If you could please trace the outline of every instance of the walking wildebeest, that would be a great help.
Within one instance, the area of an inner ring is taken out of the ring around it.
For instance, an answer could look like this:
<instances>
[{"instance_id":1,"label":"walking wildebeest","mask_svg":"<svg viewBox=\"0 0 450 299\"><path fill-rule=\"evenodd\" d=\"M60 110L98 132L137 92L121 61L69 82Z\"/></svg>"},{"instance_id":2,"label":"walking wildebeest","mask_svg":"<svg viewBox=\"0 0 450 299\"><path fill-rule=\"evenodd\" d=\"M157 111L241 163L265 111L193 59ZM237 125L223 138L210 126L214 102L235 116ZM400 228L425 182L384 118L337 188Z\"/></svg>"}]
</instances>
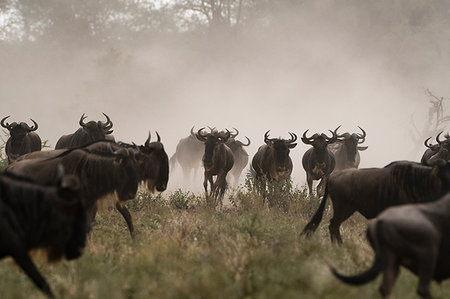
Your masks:
<instances>
[{"instance_id":1,"label":"walking wildebeest","mask_svg":"<svg viewBox=\"0 0 450 299\"><path fill-rule=\"evenodd\" d=\"M8 166L7 171L23 176L28 177L40 183L44 184L52 181L55 177L58 164L62 164L68 174L73 174L79 177L81 182L80 195L86 208L88 217L88 231L91 231L92 223L95 217L97 210L97 201L104 196L117 192L118 199L121 204L126 201L135 197L138 186L138 168L134 151L129 149L121 148L115 151L111 145L109 152L103 151L99 153L92 152L84 148L76 148L63 151L58 155L45 158L28 159L15 162ZM131 220L127 215L122 214L128 226L131 235L133 236ZM96 141L92 146L96 143L108 143L108 141Z\"/></svg>"},{"instance_id":2,"label":"walking wildebeest","mask_svg":"<svg viewBox=\"0 0 450 299\"><path fill-rule=\"evenodd\" d=\"M176 151L169 160L171 173L175 168L175 163L178 162L182 169L183 173L183 177L185 184L189 180L192 169L193 174L191 179L194 180L196 179L198 169L201 165L204 152L204 143L198 140L192 126L189 136L181 139L178 143L176 147Z\"/></svg>"},{"instance_id":3,"label":"walking wildebeest","mask_svg":"<svg viewBox=\"0 0 450 299\"><path fill-rule=\"evenodd\" d=\"M389 208L380 214L374 222L369 223L367 231L368 238L375 253L375 259L373 265L363 273L353 276L345 276L338 273L335 269L331 268L334 275L344 282L354 285L362 285L376 278L383 271L383 279L379 290L384 298L389 296L395 283L401 265L407 268L419 277L417 292L422 298L432 298L430 291L430 283L433 279L439 282L450 277L450 258L448 254L450 247L450 193L435 202L417 204L410 204Z\"/></svg>"},{"instance_id":4,"label":"walking wildebeest","mask_svg":"<svg viewBox=\"0 0 450 299\"><path fill-rule=\"evenodd\" d=\"M229 172L234 178L234 183L237 187L240 177L243 170L248 164L248 153L245 151L244 146L249 146L251 142L247 136L244 137L247 139L247 144L245 144L237 139L236 141L236 137L239 133L238 129L233 129L237 132L231 135L226 144L231 150L233 154L234 159L234 163L233 167Z\"/></svg>"},{"instance_id":5,"label":"walking wildebeest","mask_svg":"<svg viewBox=\"0 0 450 299\"><path fill-rule=\"evenodd\" d=\"M339 134L337 140L333 145L329 145L329 149L334 153L335 163L334 171L349 168L358 168L360 161L360 156L359 151L363 151L367 149L367 146L358 146L365 141L366 133L362 128L358 126L358 127L362 132L362 134L353 133L351 134L349 133Z\"/></svg>"},{"instance_id":6,"label":"walking wildebeest","mask_svg":"<svg viewBox=\"0 0 450 299\"><path fill-rule=\"evenodd\" d=\"M221 201L227 188L226 176L233 166L234 160L231 149L227 146L225 144L230 136L230 132L218 132L215 130L211 130L211 133L203 133L203 128L198 130L196 135L198 140L204 143L204 154L202 159L204 168L204 180L203 184L207 198L212 195L216 205L218 199ZM210 185L210 193L208 196L208 181ZM213 176L217 176L214 182Z\"/></svg>"},{"instance_id":7,"label":"walking wildebeest","mask_svg":"<svg viewBox=\"0 0 450 299\"><path fill-rule=\"evenodd\" d=\"M338 139L337 130L341 127L339 126L333 131L329 130L332 134L331 138L327 136L324 133L320 134L315 133L312 137L307 137L306 134L309 129L304 132L302 138L301 137L302 142L308 145L312 145L312 147L305 152L302 159L302 164L306 173L309 195L313 196L313 180L321 180L317 187L317 194L319 197L322 193L323 186L325 186L329 176L333 171L335 167L335 159L333 153L328 149L328 145L333 144Z\"/></svg>"},{"instance_id":8,"label":"walking wildebeest","mask_svg":"<svg viewBox=\"0 0 450 299\"><path fill-rule=\"evenodd\" d=\"M294 143L297 139L296 134L289 132L291 139L273 138L268 139L270 130L264 134L264 140L265 144L259 147L257 152L252 159L252 167L255 173L255 178L258 184L259 191L265 199L266 195L266 180L268 183L279 182L283 183L283 182L290 179L293 167L292 161L289 155L290 149L294 148L298 143Z\"/></svg>"},{"instance_id":9,"label":"walking wildebeest","mask_svg":"<svg viewBox=\"0 0 450 299\"><path fill-rule=\"evenodd\" d=\"M83 113L79 121L80 128L74 133L66 135L61 136L56 144L55 149L74 148L86 145L98 140L115 140L110 134L113 132L112 128L113 124L108 116L104 112L103 114L107 119L106 123L99 121L90 121L85 124L84 119L88 117Z\"/></svg>"},{"instance_id":10,"label":"walking wildebeest","mask_svg":"<svg viewBox=\"0 0 450 299\"><path fill-rule=\"evenodd\" d=\"M33 132L38 129L38 125L32 118L31 121L35 124L31 127L24 122L18 123L14 122L10 124L4 121L11 116L5 116L0 122L1 126L5 128L9 131L10 135L6 143L5 148L5 152L8 158L8 163L14 162L19 156L35 151L40 151L42 146L41 140L37 133Z\"/></svg>"},{"instance_id":11,"label":"walking wildebeest","mask_svg":"<svg viewBox=\"0 0 450 299\"><path fill-rule=\"evenodd\" d=\"M331 240L343 243L339 230L341 223L350 217L354 212L358 212L368 219L374 218L381 212L391 206L417 202L430 202L439 198L450 190L450 165L445 162L430 166L423 165L419 163L406 161L396 161L382 168L346 169L335 172L331 174L325 189L325 193L318 209L313 217L305 227L302 234L309 235L315 231L321 221L328 195L332 198L333 210L333 216L330 222L329 227Z\"/></svg>"},{"instance_id":12,"label":"walking wildebeest","mask_svg":"<svg viewBox=\"0 0 450 299\"><path fill-rule=\"evenodd\" d=\"M29 256L28 251L40 248L45 250L49 261L56 261L64 257L68 260L79 258L86 243L86 213L79 196L80 183L77 177L72 175L63 175L60 166L58 172L57 180L51 185L44 185L36 183L26 178L22 178L6 172L0 175L0 259L10 255L14 260L39 289L49 296L53 297L50 287Z\"/></svg>"}]
</instances>

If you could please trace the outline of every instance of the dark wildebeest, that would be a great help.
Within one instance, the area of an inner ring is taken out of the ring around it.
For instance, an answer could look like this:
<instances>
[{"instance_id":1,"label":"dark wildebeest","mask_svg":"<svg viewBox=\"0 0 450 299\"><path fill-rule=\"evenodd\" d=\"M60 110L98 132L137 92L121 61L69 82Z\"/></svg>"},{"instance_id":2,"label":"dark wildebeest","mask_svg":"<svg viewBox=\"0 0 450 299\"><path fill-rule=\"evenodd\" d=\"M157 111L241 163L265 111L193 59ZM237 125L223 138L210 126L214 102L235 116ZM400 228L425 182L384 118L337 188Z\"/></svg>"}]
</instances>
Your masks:
<instances>
[{"instance_id":1,"label":"dark wildebeest","mask_svg":"<svg viewBox=\"0 0 450 299\"><path fill-rule=\"evenodd\" d=\"M427 149L424 153L421 159L421 163L427 165L433 158L433 160L438 159L442 159L447 161L450 160L450 137L448 133L444 135L445 139L444 140L440 140L440 135L443 133L441 132L436 136L436 140L437 144L433 145L432 144L428 144L428 142L431 137L426 139L424 143L424 144L427 148Z\"/></svg>"},{"instance_id":2,"label":"dark wildebeest","mask_svg":"<svg viewBox=\"0 0 450 299\"><path fill-rule=\"evenodd\" d=\"M35 151L40 151L42 146L41 138L34 131L38 130L38 125L32 118L31 121L35 124L31 127L24 122L18 123L14 122L11 124L5 122L6 119L11 116L5 116L0 122L1 126L5 128L9 131L10 135L6 143L5 147L5 151L8 158L8 162L11 163L15 161L19 156Z\"/></svg>"},{"instance_id":3,"label":"dark wildebeest","mask_svg":"<svg viewBox=\"0 0 450 299\"><path fill-rule=\"evenodd\" d=\"M306 173L309 195L313 195L313 180L321 180L317 187L317 194L319 197L322 193L323 186L325 186L329 176L335 168L335 159L333 153L328 149L328 145L333 144L338 139L337 131L340 126L339 126L333 131L329 130L332 134L331 138L325 135L327 134L317 134L317 133L310 137L306 137L307 129L303 134L302 139L301 137L302 142L308 145L312 145L312 147L305 152L302 159L302 164Z\"/></svg>"},{"instance_id":4,"label":"dark wildebeest","mask_svg":"<svg viewBox=\"0 0 450 299\"><path fill-rule=\"evenodd\" d=\"M196 179L198 169L201 165L202 158L204 153L204 146L203 142L199 141L196 136L195 132L193 130L194 127L192 127L189 136L181 139L177 144L175 153L172 156L169 161L171 173L175 168L175 163L178 162L182 168L183 174L183 178L185 182L189 179L192 169L193 171L192 180Z\"/></svg>"},{"instance_id":5,"label":"dark wildebeest","mask_svg":"<svg viewBox=\"0 0 450 299\"><path fill-rule=\"evenodd\" d=\"M22 178L6 172L0 175L0 259L10 255L38 288L49 296L53 297L50 287L33 262L28 253L31 249L45 249L49 261L56 261L64 257L68 260L76 259L81 255L86 242L86 213L79 196L80 183L77 177L72 175L62 175L60 166L59 174L56 181L51 185L41 185L26 178Z\"/></svg>"},{"instance_id":6,"label":"dark wildebeest","mask_svg":"<svg viewBox=\"0 0 450 299\"><path fill-rule=\"evenodd\" d=\"M314 232L321 221L328 195L332 199L333 211L333 216L330 222L329 226L331 241L343 242L339 230L341 223L350 217L354 212L358 212L368 219L374 218L381 212L391 206L409 203L434 201L450 190L450 165L443 163L433 166L427 166L419 163L406 161L396 161L382 168L346 169L335 172L331 175L325 189L325 193L318 209L312 219L305 227L302 234L310 234Z\"/></svg>"},{"instance_id":7,"label":"dark wildebeest","mask_svg":"<svg viewBox=\"0 0 450 299\"><path fill-rule=\"evenodd\" d=\"M121 204L126 201L135 197L138 186L138 169L134 150L123 148L117 150L113 150L113 142L105 141L97 141L90 145L93 146L97 143L110 143L110 150L97 153L84 148L78 148L66 150L59 154L48 158L41 158L29 159L18 161L8 166L7 171L23 176L28 177L40 183L44 184L52 181L55 177L58 164L62 164L68 174L73 174L79 177L81 182L80 195L86 208L88 216L88 231L91 231L92 223L95 217L97 210L97 201L107 195L117 192L118 199ZM133 236L131 219L119 209L127 224L131 235Z\"/></svg>"},{"instance_id":8,"label":"dark wildebeest","mask_svg":"<svg viewBox=\"0 0 450 299\"><path fill-rule=\"evenodd\" d=\"M259 186L259 191L265 199L266 195L266 182L283 182L290 179L293 167L292 161L289 155L290 149L295 148L297 138L296 134L289 132L291 138L287 140L280 138L269 138L269 130L264 135L264 145L260 146L257 152L252 159L252 168L255 173L255 178Z\"/></svg>"},{"instance_id":9,"label":"dark wildebeest","mask_svg":"<svg viewBox=\"0 0 450 299\"><path fill-rule=\"evenodd\" d=\"M218 132L215 130L211 130L211 133L204 133L202 128L198 130L196 135L199 141L204 142L204 154L202 159L204 168L204 180L203 184L207 198L212 195L216 205L218 199L221 201L227 188L226 176L233 166L234 160L231 149L227 146L225 144L230 136L230 132ZM208 181L210 185L210 193L208 196ZM214 182L214 176L217 176Z\"/></svg>"},{"instance_id":10,"label":"dark wildebeest","mask_svg":"<svg viewBox=\"0 0 450 299\"><path fill-rule=\"evenodd\" d=\"M245 144L237 139L236 141L236 137L239 133L238 129L233 129L237 132L233 134L232 133L226 144L231 150L233 154L234 159L234 163L233 167L230 171L230 173L234 178L234 184L237 185L239 184L239 179L243 170L248 164L248 153L245 151L244 146L250 146L250 140L246 135L245 137L247 140L247 144Z\"/></svg>"},{"instance_id":11,"label":"dark wildebeest","mask_svg":"<svg viewBox=\"0 0 450 299\"><path fill-rule=\"evenodd\" d=\"M367 149L367 146L358 146L365 141L366 133L362 128L358 126L358 127L362 132L362 134L353 133L351 134L349 133L339 134L337 140L334 144L328 146L334 155L335 160L335 164L334 171L340 170L348 168L358 168L360 161L360 156L359 151L363 151Z\"/></svg>"},{"instance_id":12,"label":"dark wildebeest","mask_svg":"<svg viewBox=\"0 0 450 299\"><path fill-rule=\"evenodd\" d=\"M399 273L400 264L419 276L417 292L422 298L432 298L430 291L430 283L433 279L439 282L450 277L450 259L448 255L450 248L450 193L442 198L434 202L419 204L409 204L390 208L381 213L374 222L370 223L367 230L368 239L375 253L375 259L372 267L359 275L347 276L340 274L332 267L331 271L341 280L352 285L362 285L376 278L383 271L383 278L380 290L383 297L389 296Z\"/></svg>"},{"instance_id":13,"label":"dark wildebeest","mask_svg":"<svg viewBox=\"0 0 450 299\"><path fill-rule=\"evenodd\" d=\"M99 121L90 121L85 124L84 119L88 117L83 113L79 121L80 127L75 133L64 135L60 137L56 144L55 149L74 148L86 145L99 140L115 140L110 134L113 132L112 128L113 124L108 116L104 112L103 114L107 119L106 123Z\"/></svg>"}]
</instances>

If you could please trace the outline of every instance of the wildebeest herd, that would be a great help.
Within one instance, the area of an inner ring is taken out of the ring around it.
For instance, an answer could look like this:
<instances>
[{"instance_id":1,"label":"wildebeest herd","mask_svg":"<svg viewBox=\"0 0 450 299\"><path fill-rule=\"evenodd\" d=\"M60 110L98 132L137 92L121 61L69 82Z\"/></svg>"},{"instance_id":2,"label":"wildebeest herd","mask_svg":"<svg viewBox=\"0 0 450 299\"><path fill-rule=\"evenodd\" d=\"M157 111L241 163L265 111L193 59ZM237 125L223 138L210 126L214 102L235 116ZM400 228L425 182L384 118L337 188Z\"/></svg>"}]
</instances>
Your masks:
<instances>
[{"instance_id":1,"label":"wildebeest herd","mask_svg":"<svg viewBox=\"0 0 450 299\"><path fill-rule=\"evenodd\" d=\"M236 185L250 158L244 147L252 143L247 136L245 143L236 139L240 133L236 128L220 130L211 127L195 130L192 126L189 136L180 140L170 161L158 133L155 141L151 141L151 133L142 145L119 142L111 135L113 123L105 113L106 122L85 121L86 117L83 113L79 121L80 128L74 133L62 136L57 142L54 150L41 151L41 140L36 132L38 125L33 119L31 128L26 122L8 124L5 116L0 122L11 134L4 147L9 165L0 175L0 257L11 256L41 291L53 297L50 287L35 266L28 253L30 249L41 248L46 250L49 260L74 259L81 255L95 218L99 199L114 192L117 196L116 208L124 218L132 238L135 233L131 214L124 203L134 198L141 183L150 192L166 190L169 178L169 165L172 170L178 162L187 180L192 169L195 175L201 166L204 170L203 185L207 201L216 205L222 201L232 174ZM318 132L308 137L306 129L301 138L302 143L313 146L303 154L302 164L306 174L309 196L314 199L313 180L320 180L315 193L322 198L318 209L301 234L310 237L320 224L328 196L332 201L333 215L329 225L331 241L341 243L340 225L356 211L369 219L376 218L367 229L368 239L375 252L375 260L372 267L361 275L345 276L332 267L332 274L348 284L363 284L373 279L382 271L384 276L380 290L383 297L390 294L401 264L410 269L419 276L418 294L425 298L430 298L429 284L432 279L439 281L450 277L450 259L445 256L450 246L450 196L450 167L449 163L450 136L438 134L434 145L425 140L426 149L420 162L396 161L383 167L358 169L360 160L359 152L368 149L364 144L367 133L359 126L361 133L339 133L339 126L328 135ZM272 182L289 182L293 167L290 150L296 147L297 135L289 131L289 139L271 138L268 131L263 135L263 143L252 158L249 171L258 183L258 190L264 202L270 190L267 186Z\"/></svg>"}]
</instances>

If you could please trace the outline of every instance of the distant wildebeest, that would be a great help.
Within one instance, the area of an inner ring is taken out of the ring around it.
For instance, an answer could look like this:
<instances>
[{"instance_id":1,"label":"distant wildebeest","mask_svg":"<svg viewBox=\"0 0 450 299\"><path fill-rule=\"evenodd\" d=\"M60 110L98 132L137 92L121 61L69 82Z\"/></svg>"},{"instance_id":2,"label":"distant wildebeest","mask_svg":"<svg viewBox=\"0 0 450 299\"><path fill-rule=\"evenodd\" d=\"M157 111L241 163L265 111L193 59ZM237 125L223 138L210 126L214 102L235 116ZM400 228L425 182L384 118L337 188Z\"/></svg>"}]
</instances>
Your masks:
<instances>
[{"instance_id":1,"label":"distant wildebeest","mask_svg":"<svg viewBox=\"0 0 450 299\"><path fill-rule=\"evenodd\" d=\"M247 142L246 144L236 139L236 138L239 133L238 129L233 129L237 132L233 134L232 133L226 144L231 150L233 154L234 159L234 163L233 167L229 172L234 178L234 185L238 185L241 174L243 170L248 164L248 154L244 148L244 146L249 146L251 142L249 138L246 135Z\"/></svg>"},{"instance_id":2,"label":"distant wildebeest","mask_svg":"<svg viewBox=\"0 0 450 299\"><path fill-rule=\"evenodd\" d=\"M74 148L86 145L99 140L115 140L110 134L113 132L112 128L113 124L108 116L104 112L103 114L106 118L106 123L99 121L90 121L85 124L84 119L88 117L83 113L79 121L80 128L74 133L66 135L61 136L56 144L55 149Z\"/></svg>"},{"instance_id":3,"label":"distant wildebeest","mask_svg":"<svg viewBox=\"0 0 450 299\"><path fill-rule=\"evenodd\" d=\"M448 133L444 135L445 139L444 140L440 140L440 135L443 133L441 132L436 136L436 140L437 144L433 145L428 143L429 139L431 139L431 137L427 138L424 143L424 144L427 148L427 149L424 153L421 159L421 163L427 165L431 160L442 159L447 161L450 160L450 136Z\"/></svg>"},{"instance_id":4,"label":"distant wildebeest","mask_svg":"<svg viewBox=\"0 0 450 299\"><path fill-rule=\"evenodd\" d=\"M5 116L0 122L1 126L5 128L9 131L10 135L6 143L5 148L5 152L8 158L8 162L11 163L15 161L19 156L35 151L40 151L42 146L41 140L37 133L33 132L38 129L38 125L32 118L31 121L35 124L31 127L24 122L18 123L14 122L10 124L4 121L11 116Z\"/></svg>"},{"instance_id":5,"label":"distant wildebeest","mask_svg":"<svg viewBox=\"0 0 450 299\"><path fill-rule=\"evenodd\" d=\"M204 152L204 143L198 140L192 126L189 136L181 139L177 144L175 153L172 156L169 161L171 173L175 168L175 163L178 162L182 168L183 174L183 178L186 183L189 178L191 173L193 171L192 180L195 180L198 170L201 165Z\"/></svg>"},{"instance_id":6,"label":"distant wildebeest","mask_svg":"<svg viewBox=\"0 0 450 299\"><path fill-rule=\"evenodd\" d=\"M351 135L350 133L338 134L337 141L333 144L328 146L334 155L335 160L335 164L334 171L349 168L358 168L360 163L360 156L359 151L363 151L367 149L367 146L358 146L365 141L366 133L362 128L358 126L358 127L362 132L362 134L352 133Z\"/></svg>"},{"instance_id":7,"label":"distant wildebeest","mask_svg":"<svg viewBox=\"0 0 450 299\"><path fill-rule=\"evenodd\" d=\"M196 136L198 140L204 143L204 154L202 159L204 170L204 180L203 184L207 198L212 196L216 204L218 200L222 200L223 197L228 185L226 179L228 172L232 169L234 162L233 155L231 149L227 146L225 144L230 136L228 129L226 133L215 130L211 130L211 133L202 132L204 128L200 128L197 133ZM210 192L208 195L208 181L210 186ZM214 175L217 178L214 180Z\"/></svg>"},{"instance_id":8,"label":"distant wildebeest","mask_svg":"<svg viewBox=\"0 0 450 299\"><path fill-rule=\"evenodd\" d=\"M450 190L450 165L441 162L440 165L428 166L419 163L406 161L396 161L382 168L346 169L332 173L328 181L323 198L318 209L313 217L305 227L302 233L308 235L314 232L321 221L328 195L332 199L333 211L333 216L330 222L329 227L331 240L343 243L339 230L341 223L350 217L354 212L358 212L368 219L374 218L387 207L409 203L435 201Z\"/></svg>"},{"instance_id":9,"label":"distant wildebeest","mask_svg":"<svg viewBox=\"0 0 450 299\"><path fill-rule=\"evenodd\" d=\"M432 298L430 291L430 281L435 280L439 282L450 277L450 258L448 254L450 250L450 237L449 233L450 223L450 193L442 198L434 202L418 204L409 204L390 208L381 213L374 222L369 223L367 231L368 238L375 253L375 259L373 265L363 273L353 276L344 276L331 267L333 274L343 281L353 285L361 285L373 280L383 271L383 279L379 290L384 298L389 296L399 273L399 267L403 265L419 277L417 292L422 298Z\"/></svg>"},{"instance_id":10,"label":"distant wildebeest","mask_svg":"<svg viewBox=\"0 0 450 299\"><path fill-rule=\"evenodd\" d=\"M329 138L325 133L319 134L315 133L312 137L307 137L306 134L309 129L304 132L302 138L301 137L302 142L308 145L312 145L312 147L305 152L302 159L302 164L306 173L309 195L313 196L313 180L321 180L317 187L317 195L320 196L323 192L323 186L325 186L329 176L333 171L335 167L335 159L333 153L328 149L328 145L333 144L338 139L337 131L340 126L338 126L334 131L328 130L333 134Z\"/></svg>"},{"instance_id":11,"label":"distant wildebeest","mask_svg":"<svg viewBox=\"0 0 450 299\"><path fill-rule=\"evenodd\" d=\"M44 184L52 181L55 177L57 169L57 165L62 164L68 174L73 174L79 177L81 182L80 195L86 208L87 212L88 231L91 231L92 223L95 217L97 210L97 201L107 195L116 192L119 200L120 204L135 197L138 186L138 166L135 157L135 153L132 149L121 148L117 150L113 150L112 142L104 141L98 141L90 145L93 146L97 143L110 143L110 150L97 153L84 148L78 148L66 150L57 155L46 158L25 159L8 165L7 171L23 176L28 177L40 183ZM127 223L131 235L133 236L132 225L128 216L123 214L119 208L119 210Z\"/></svg>"},{"instance_id":12,"label":"distant wildebeest","mask_svg":"<svg viewBox=\"0 0 450 299\"><path fill-rule=\"evenodd\" d=\"M293 143L297 140L296 134L289 132L291 139L273 138L269 138L270 129L264 135L264 145L260 146L257 152L253 157L252 162L252 168L255 173L255 178L258 185L259 191L265 198L266 194L266 182L270 183L277 182L284 183L284 181L289 180L293 169L293 164L289 154L291 149L296 147L297 143Z\"/></svg>"},{"instance_id":13,"label":"distant wildebeest","mask_svg":"<svg viewBox=\"0 0 450 299\"><path fill-rule=\"evenodd\" d=\"M53 297L50 287L29 256L28 251L35 249L44 249L49 261L56 261L64 258L71 260L80 257L86 242L86 213L79 196L80 183L77 177L72 175L62 175L60 166L57 178L51 185L43 185L21 177L5 172L0 177L0 259L10 255L14 260L39 289L49 296Z\"/></svg>"}]
</instances>

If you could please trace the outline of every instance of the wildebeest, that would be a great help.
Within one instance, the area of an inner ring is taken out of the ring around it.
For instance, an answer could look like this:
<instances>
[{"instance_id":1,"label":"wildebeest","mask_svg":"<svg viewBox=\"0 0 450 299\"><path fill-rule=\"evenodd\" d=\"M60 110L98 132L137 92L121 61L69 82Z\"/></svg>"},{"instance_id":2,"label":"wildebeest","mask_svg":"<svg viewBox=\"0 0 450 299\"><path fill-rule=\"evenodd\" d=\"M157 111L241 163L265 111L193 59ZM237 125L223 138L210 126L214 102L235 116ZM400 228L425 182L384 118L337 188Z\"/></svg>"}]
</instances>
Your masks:
<instances>
[{"instance_id":1,"label":"wildebeest","mask_svg":"<svg viewBox=\"0 0 450 299\"><path fill-rule=\"evenodd\" d=\"M427 165L428 161L432 156L438 152L439 148L439 144L433 144L429 143L429 140L433 137L428 137L424 142L424 144L427 148L422 156L421 161L422 164ZM443 132L439 133L440 134Z\"/></svg>"},{"instance_id":2,"label":"wildebeest","mask_svg":"<svg viewBox=\"0 0 450 299\"><path fill-rule=\"evenodd\" d=\"M328 130L333 134L329 138L325 133L319 134L315 133L312 137L306 137L307 129L303 134L302 139L301 137L302 142L308 145L312 145L312 147L305 152L302 159L302 164L306 174L309 194L313 196L313 180L321 180L317 187L317 193L320 197L322 193L323 186L325 186L329 176L335 168L335 159L333 153L328 149L328 145L333 144L338 139L337 131L340 126L338 126L334 131Z\"/></svg>"},{"instance_id":3,"label":"wildebeest","mask_svg":"<svg viewBox=\"0 0 450 299\"><path fill-rule=\"evenodd\" d=\"M104 112L103 114L106 118L106 123L99 121L90 121L86 123L84 121L87 116L83 113L79 121L80 128L74 133L66 135L61 136L56 144L55 149L74 148L86 145L98 140L115 140L110 134L113 132L112 128L113 124L108 116Z\"/></svg>"},{"instance_id":4,"label":"wildebeest","mask_svg":"<svg viewBox=\"0 0 450 299\"><path fill-rule=\"evenodd\" d=\"M433 145L428 143L428 142L431 137L425 140L424 144L427 148L423 155L421 159L421 163L426 165L433 161L433 160L437 160L442 159L447 161L450 160L450 136L448 133L444 135L445 139L440 141L440 136L442 133L441 131L436 137L437 144Z\"/></svg>"},{"instance_id":5,"label":"wildebeest","mask_svg":"<svg viewBox=\"0 0 450 299\"><path fill-rule=\"evenodd\" d=\"M248 154L244 148L244 146L249 146L251 142L249 138L246 135L247 142L246 144L236 139L236 138L239 133L238 129L233 128L237 133L232 134L228 140L225 144L230 148L233 154L234 159L234 163L233 167L229 172L234 178L234 185L238 185L241 174L243 170L247 165L248 161Z\"/></svg>"},{"instance_id":6,"label":"wildebeest","mask_svg":"<svg viewBox=\"0 0 450 299\"><path fill-rule=\"evenodd\" d=\"M381 212L391 206L409 203L434 201L450 190L450 165L445 162L432 166L423 165L419 163L406 161L396 161L382 168L346 169L335 172L331 174L325 189L325 193L318 209L313 217L305 227L302 233L308 235L314 232L321 221L328 195L332 198L333 214L329 227L331 240L343 243L339 229L341 224L355 212L358 212L368 219L374 218Z\"/></svg>"},{"instance_id":7,"label":"wildebeest","mask_svg":"<svg viewBox=\"0 0 450 299\"><path fill-rule=\"evenodd\" d=\"M35 151L40 151L42 146L41 140L38 134L34 132L38 129L38 125L32 118L31 121L33 122L33 126L30 127L27 123L23 122L18 123L14 122L11 124L4 122L11 116L5 116L0 122L1 126L5 128L9 131L10 135L6 143L5 147L5 151L8 158L8 162L11 163L16 160L19 156Z\"/></svg>"},{"instance_id":8,"label":"wildebeest","mask_svg":"<svg viewBox=\"0 0 450 299\"><path fill-rule=\"evenodd\" d=\"M274 138L269 138L270 129L264 135L264 145L260 146L257 152L253 157L252 162L252 168L255 173L255 178L259 186L260 192L265 198L266 192L266 182L282 182L290 179L293 167L292 161L289 155L290 149L294 148L298 143L294 143L297 139L296 134L289 132L290 139Z\"/></svg>"},{"instance_id":9,"label":"wildebeest","mask_svg":"<svg viewBox=\"0 0 450 299\"><path fill-rule=\"evenodd\" d=\"M192 126L189 136L181 139L177 144L175 153L172 156L169 161L171 172L175 169L175 163L178 162L182 168L183 174L183 178L185 182L189 179L191 172L193 172L192 179L195 180L198 170L201 165L204 152L204 143L198 140Z\"/></svg>"},{"instance_id":10,"label":"wildebeest","mask_svg":"<svg viewBox=\"0 0 450 299\"><path fill-rule=\"evenodd\" d=\"M363 273L353 276L345 276L338 273L334 268L330 269L340 280L353 285L362 285L374 279L383 271L383 278L380 290L383 297L389 296L394 285L401 265L409 269L419 277L417 292L422 298L431 298L429 286L432 279L439 282L450 277L450 259L448 253L450 249L450 193L435 202L417 204L409 204L390 208L381 213L374 222L369 223L367 231L368 238L375 253L375 259L373 265Z\"/></svg>"},{"instance_id":11,"label":"wildebeest","mask_svg":"<svg viewBox=\"0 0 450 299\"><path fill-rule=\"evenodd\" d=\"M363 151L367 149L367 146L358 146L365 141L366 133L362 128L358 126L358 127L362 132L362 134L352 133L351 135L350 133L338 134L337 141L333 145L329 145L330 150L334 153L335 163L334 171L349 168L358 168L360 161L360 156L359 151Z\"/></svg>"},{"instance_id":12,"label":"wildebeest","mask_svg":"<svg viewBox=\"0 0 450 299\"><path fill-rule=\"evenodd\" d=\"M225 144L230 136L228 129L226 133L213 130L209 133L202 132L204 128L200 128L197 133L196 136L198 140L204 143L204 154L202 160L204 168L204 180L203 184L207 198L211 195L215 202L222 199L227 188L226 176L233 166L234 160L231 149L227 146ZM210 186L210 192L208 196L208 181ZM214 180L214 175L217 178Z\"/></svg>"},{"instance_id":13,"label":"wildebeest","mask_svg":"<svg viewBox=\"0 0 450 299\"><path fill-rule=\"evenodd\" d=\"M86 213L79 196L80 183L77 177L72 175L62 175L59 167L57 179L52 185L44 185L36 183L28 179L19 177L9 173L0 174L0 259L10 255L38 288L49 296L53 297L50 287L29 256L28 251L41 248L45 250L49 261L56 261L62 258L69 260L76 259L81 255L86 242Z\"/></svg>"},{"instance_id":14,"label":"wildebeest","mask_svg":"<svg viewBox=\"0 0 450 299\"><path fill-rule=\"evenodd\" d=\"M117 192L118 199L120 203L128 200L134 198L138 187L138 168L134 150L123 148L114 151L110 143L110 150L97 153L84 148L78 148L66 150L59 154L48 158L41 158L29 159L18 161L9 165L7 171L23 176L28 177L40 183L44 184L53 180L56 174L58 164L62 164L68 174L73 174L79 177L81 182L80 195L86 208L88 216L88 231L91 230L92 222L95 217L97 210L97 200L105 196ZM130 230L130 234L133 236L131 220L122 214L125 219ZM103 143L108 144L108 141L98 141L90 145L93 146L97 143Z\"/></svg>"}]
</instances>

